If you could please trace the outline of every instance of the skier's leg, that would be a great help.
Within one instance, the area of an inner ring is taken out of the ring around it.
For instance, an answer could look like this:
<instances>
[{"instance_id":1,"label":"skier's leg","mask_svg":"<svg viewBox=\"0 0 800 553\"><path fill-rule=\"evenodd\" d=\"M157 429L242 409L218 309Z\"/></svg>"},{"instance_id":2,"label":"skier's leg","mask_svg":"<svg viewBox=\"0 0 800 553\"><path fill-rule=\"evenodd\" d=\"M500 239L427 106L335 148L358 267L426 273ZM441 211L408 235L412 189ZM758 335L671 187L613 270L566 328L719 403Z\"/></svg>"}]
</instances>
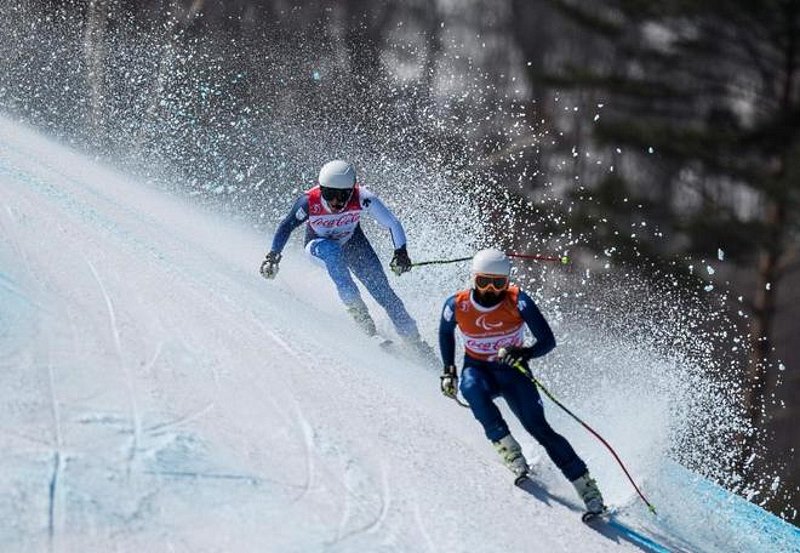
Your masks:
<instances>
[{"instance_id":1,"label":"skier's leg","mask_svg":"<svg viewBox=\"0 0 800 553\"><path fill-rule=\"evenodd\" d=\"M497 394L496 387L491 374L486 370L466 364L462 370L459 387L463 396L468 402L474 416L482 426L486 436L491 441L495 443L509 434L509 428L500 411L493 401Z\"/></svg>"},{"instance_id":2,"label":"skier's leg","mask_svg":"<svg viewBox=\"0 0 800 553\"><path fill-rule=\"evenodd\" d=\"M386 311L397 331L401 337L412 340L418 340L419 334L416 323L407 311L402 301L391 287L378 257L371 245L359 228L343 248L344 257L347 265L375 299Z\"/></svg>"},{"instance_id":3,"label":"skier's leg","mask_svg":"<svg viewBox=\"0 0 800 553\"><path fill-rule=\"evenodd\" d=\"M544 411L541 398L535 385L532 381L517 371L506 369L497 372L497 377L501 392L511 410L519 419L523 426L545 449L551 459L566 477L572 482L587 472L587 468L584 462L576 453L568 441L562 436L553 430L545 418Z\"/></svg>"},{"instance_id":4,"label":"skier's leg","mask_svg":"<svg viewBox=\"0 0 800 553\"><path fill-rule=\"evenodd\" d=\"M506 466L518 478L525 476L530 471L519 444L511 434L507 425L493 399L497 396L496 387L492 375L488 370L465 365L462 371L460 389L463 396L468 402L473 414L483 427L486 437L490 440Z\"/></svg>"},{"instance_id":5,"label":"skier's leg","mask_svg":"<svg viewBox=\"0 0 800 553\"><path fill-rule=\"evenodd\" d=\"M334 283L340 298L345 305L351 305L361 299L359 291L354 281L347 266L343 252L342 246L333 240L319 238L310 241L306 246L306 250L313 256L321 260L324 264L330 277Z\"/></svg>"},{"instance_id":6,"label":"skier's leg","mask_svg":"<svg viewBox=\"0 0 800 553\"><path fill-rule=\"evenodd\" d=\"M305 249L313 256L324 264L337 289L340 298L345 305L348 312L353 318L356 323L367 335L372 336L376 335L376 329L373 321L346 264L342 246L331 239L319 239L310 240Z\"/></svg>"}]
</instances>

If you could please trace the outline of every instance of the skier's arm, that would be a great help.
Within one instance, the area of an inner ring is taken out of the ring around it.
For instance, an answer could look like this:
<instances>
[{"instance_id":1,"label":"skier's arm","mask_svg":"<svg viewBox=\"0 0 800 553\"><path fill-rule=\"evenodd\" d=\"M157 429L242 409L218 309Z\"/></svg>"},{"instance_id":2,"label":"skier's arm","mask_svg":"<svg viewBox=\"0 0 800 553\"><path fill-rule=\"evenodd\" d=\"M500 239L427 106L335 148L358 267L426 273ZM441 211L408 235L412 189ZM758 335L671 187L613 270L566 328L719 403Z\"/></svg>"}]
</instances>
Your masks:
<instances>
[{"instance_id":1,"label":"skier's arm","mask_svg":"<svg viewBox=\"0 0 800 553\"><path fill-rule=\"evenodd\" d=\"M399 220L385 205L376 195L362 187L360 191L362 208L373 216L379 224L390 230L395 250L403 248L406 244L406 236L402 225Z\"/></svg>"},{"instance_id":2,"label":"skier's arm","mask_svg":"<svg viewBox=\"0 0 800 553\"><path fill-rule=\"evenodd\" d=\"M518 308L522 316L537 341L530 349L530 358L540 357L548 353L554 349L556 345L555 337L549 325L532 299L525 292L520 291L518 299Z\"/></svg>"},{"instance_id":3,"label":"skier's arm","mask_svg":"<svg viewBox=\"0 0 800 553\"><path fill-rule=\"evenodd\" d=\"M445 303L442 312L439 329L439 344L444 367L455 365L455 330L456 326L455 313L455 296L450 296Z\"/></svg>"},{"instance_id":4,"label":"skier's arm","mask_svg":"<svg viewBox=\"0 0 800 553\"><path fill-rule=\"evenodd\" d=\"M282 220L277 229L272 242L271 252L281 253L287 242L292 232L299 226L308 219L308 200L307 196L303 195L295 202L287 216Z\"/></svg>"}]
</instances>

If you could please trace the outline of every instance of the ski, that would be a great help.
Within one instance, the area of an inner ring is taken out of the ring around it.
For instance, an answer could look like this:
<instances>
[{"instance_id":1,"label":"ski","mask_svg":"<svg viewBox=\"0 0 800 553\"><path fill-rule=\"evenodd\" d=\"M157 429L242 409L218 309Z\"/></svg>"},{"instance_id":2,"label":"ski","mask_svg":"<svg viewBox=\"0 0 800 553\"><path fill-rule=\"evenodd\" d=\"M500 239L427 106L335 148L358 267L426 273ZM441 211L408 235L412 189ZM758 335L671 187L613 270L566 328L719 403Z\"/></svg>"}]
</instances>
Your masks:
<instances>
[{"instance_id":1,"label":"ski","mask_svg":"<svg viewBox=\"0 0 800 553\"><path fill-rule=\"evenodd\" d=\"M540 484L534 480L534 475L530 472L515 477L514 482L516 486L537 497L542 494L549 495L546 489ZM604 505L604 510L600 512L583 511L581 515L581 520L585 523L590 523L591 521L601 517L607 517L616 512L616 509Z\"/></svg>"},{"instance_id":2,"label":"ski","mask_svg":"<svg viewBox=\"0 0 800 553\"><path fill-rule=\"evenodd\" d=\"M515 477L514 484L518 487L524 487L525 484L531 480L529 474L526 473Z\"/></svg>"},{"instance_id":3,"label":"ski","mask_svg":"<svg viewBox=\"0 0 800 553\"><path fill-rule=\"evenodd\" d=\"M638 530L622 520L618 516L621 512L619 506L606 505L603 511L596 513L583 510L581 514L581 521L591 528L605 535L614 536L633 544L650 553L669 553L673 551L687 551L680 548L670 548L661 543L665 538L655 536L651 537L645 529ZM535 473L530 472L515 477L514 482L515 486L543 502L550 505L554 501L577 511L576 505L564 501L549 493L544 485L537 481Z\"/></svg>"},{"instance_id":4,"label":"ski","mask_svg":"<svg viewBox=\"0 0 800 553\"><path fill-rule=\"evenodd\" d=\"M529 488L532 486L537 486L543 490L542 486L538 484L534 481L535 475L535 470L539 464L542 458L541 455L536 455L531 461L527 463L528 471L523 474L515 476L514 485L530 492Z\"/></svg>"},{"instance_id":5,"label":"ski","mask_svg":"<svg viewBox=\"0 0 800 553\"><path fill-rule=\"evenodd\" d=\"M386 351L392 351L394 346L394 341L378 334L373 334L375 335L370 336L371 340L378 345L379 348Z\"/></svg>"},{"instance_id":6,"label":"ski","mask_svg":"<svg viewBox=\"0 0 800 553\"><path fill-rule=\"evenodd\" d=\"M605 505L603 511L597 512L589 511L585 511L581 516L581 520L585 523L589 523L596 519L610 516L614 511Z\"/></svg>"},{"instance_id":7,"label":"ski","mask_svg":"<svg viewBox=\"0 0 800 553\"><path fill-rule=\"evenodd\" d=\"M602 527L606 527L616 535L627 541L636 545L646 551L653 553L671 553L675 551L683 551L683 549L668 547L655 539L647 535L620 521L617 516L618 509L613 507L606 506L603 512L597 513L585 512L582 516L582 521L591 527L597 530Z\"/></svg>"},{"instance_id":8,"label":"ski","mask_svg":"<svg viewBox=\"0 0 800 553\"><path fill-rule=\"evenodd\" d=\"M392 350L394 343L391 339L383 338L378 343L379 348L388 351Z\"/></svg>"},{"instance_id":9,"label":"ski","mask_svg":"<svg viewBox=\"0 0 800 553\"><path fill-rule=\"evenodd\" d=\"M514 484L518 487L533 495L537 495L537 491L540 493L549 494L543 487L533 480L530 472L515 477ZM593 520L599 517L608 516L616 511L605 506L603 511L599 512L584 511L581 515L581 519L584 523L588 523ZM538 487L538 491L534 489Z\"/></svg>"}]
</instances>

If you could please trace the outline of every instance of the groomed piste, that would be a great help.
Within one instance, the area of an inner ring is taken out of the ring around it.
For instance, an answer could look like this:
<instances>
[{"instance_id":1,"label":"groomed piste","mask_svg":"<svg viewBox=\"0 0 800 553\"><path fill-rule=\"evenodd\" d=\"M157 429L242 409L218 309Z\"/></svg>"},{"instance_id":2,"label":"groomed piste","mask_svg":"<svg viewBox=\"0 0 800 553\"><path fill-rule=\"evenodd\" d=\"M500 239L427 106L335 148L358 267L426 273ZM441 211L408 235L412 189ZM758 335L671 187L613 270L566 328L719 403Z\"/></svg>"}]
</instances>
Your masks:
<instances>
[{"instance_id":1,"label":"groomed piste","mask_svg":"<svg viewBox=\"0 0 800 553\"><path fill-rule=\"evenodd\" d=\"M7 119L0 119L0 421L0 551L19 551L660 551L751 552L800 551L800 531L680 465L667 454L675 420L670 410L652 409L646 434L627 415L626 403L636 397L615 397L608 387L598 386L598 403L614 406L615 412L596 412L542 371L555 393L608 435L658 509L655 518L646 510L604 448L546 402L547 413L591 463L610 503L621 507L616 519L623 527L583 525L574 493L545 459L536 466L541 489L531 494L515 488L468 412L440 396L437 371L383 351L362 336L342 310L325 275L304 258L298 245L290 245L279 280L266 284L257 274L268 236L260 228L226 219L176 193L163 192L112 170ZM450 273L410 294L415 285L413 271L402 292L431 342L440 302L464 276ZM615 377L598 338L594 375ZM573 347L563 325L555 324L562 362ZM646 353L640 375L663 370L655 353ZM529 459L542 458L537 445L529 437L522 445Z\"/></svg>"}]
</instances>

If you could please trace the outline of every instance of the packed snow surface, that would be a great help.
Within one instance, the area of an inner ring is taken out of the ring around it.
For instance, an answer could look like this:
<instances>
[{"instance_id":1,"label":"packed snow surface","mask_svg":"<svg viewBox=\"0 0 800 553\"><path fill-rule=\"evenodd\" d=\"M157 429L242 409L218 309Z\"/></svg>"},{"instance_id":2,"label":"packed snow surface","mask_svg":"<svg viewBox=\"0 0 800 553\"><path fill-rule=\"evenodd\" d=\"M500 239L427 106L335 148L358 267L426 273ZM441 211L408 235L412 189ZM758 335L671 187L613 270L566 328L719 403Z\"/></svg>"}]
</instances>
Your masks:
<instances>
[{"instance_id":1,"label":"packed snow surface","mask_svg":"<svg viewBox=\"0 0 800 553\"><path fill-rule=\"evenodd\" d=\"M640 547L616 534L594 530L580 522L577 497L546 458L537 464L548 494L531 495L516 488L469 411L442 397L438 388L438 369L383 351L361 335L347 317L323 271L311 264L294 244L286 253L278 279L268 283L257 274L269 237L245 225L228 221L184 198L133 181L5 119L0 119L0 464L0 551L443 551L638 551ZM647 515L605 451L547 404L555 423L605 479L601 483L610 501L628 506L630 521L644 527ZM656 503L681 505L680 490L645 485ZM434 328L439 312L421 312L413 299L408 303L423 329ZM542 455L530 437L516 432L530 458ZM712 535L703 539L693 550L721 550ZM420 289L440 303L447 291ZM692 533L670 541L676 549L691 541ZM636 438L620 445L634 458ZM643 475L657 480L658 471Z\"/></svg>"}]
</instances>

